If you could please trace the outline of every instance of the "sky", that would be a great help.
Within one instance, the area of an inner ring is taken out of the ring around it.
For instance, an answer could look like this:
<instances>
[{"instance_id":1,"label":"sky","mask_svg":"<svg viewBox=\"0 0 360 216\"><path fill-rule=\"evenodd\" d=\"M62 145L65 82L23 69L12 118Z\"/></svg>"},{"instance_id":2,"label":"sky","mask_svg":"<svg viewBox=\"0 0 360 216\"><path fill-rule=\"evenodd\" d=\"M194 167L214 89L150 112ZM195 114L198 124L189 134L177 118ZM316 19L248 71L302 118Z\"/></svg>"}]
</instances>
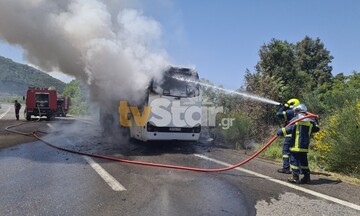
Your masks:
<instances>
[{"instance_id":1,"label":"sky","mask_svg":"<svg viewBox=\"0 0 360 216\"><path fill-rule=\"evenodd\" d=\"M196 67L201 78L205 78L215 84L231 89L237 89L244 85L244 76L246 69L253 71L256 64L259 60L258 52L261 46L270 42L272 38L283 40L293 43L300 42L306 35L314 39L319 37L334 58L331 64L333 68L333 76L341 72L348 76L354 71L360 72L360 1L352 0L337 1L333 0L301 1L275 0L271 1L263 0L244 1L236 0L149 0L140 2L133 7L142 11L144 15L151 17L160 23L162 32L162 45L168 54L173 64ZM17 62L27 64L22 48L0 41L0 55L10 58ZM50 74L67 82L72 79L57 73Z\"/></svg>"}]
</instances>

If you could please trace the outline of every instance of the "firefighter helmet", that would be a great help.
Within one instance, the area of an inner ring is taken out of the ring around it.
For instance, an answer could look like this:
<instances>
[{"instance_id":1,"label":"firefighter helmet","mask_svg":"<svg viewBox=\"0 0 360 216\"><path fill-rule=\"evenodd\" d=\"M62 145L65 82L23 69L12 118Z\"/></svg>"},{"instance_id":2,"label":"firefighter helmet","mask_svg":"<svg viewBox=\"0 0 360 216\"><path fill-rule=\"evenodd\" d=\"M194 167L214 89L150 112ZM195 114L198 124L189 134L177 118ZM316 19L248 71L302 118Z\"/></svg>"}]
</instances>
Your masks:
<instances>
[{"instance_id":1,"label":"firefighter helmet","mask_svg":"<svg viewBox=\"0 0 360 216\"><path fill-rule=\"evenodd\" d=\"M296 113L306 113L307 112L307 108L304 104L300 104L298 105L293 107L293 109L295 112Z\"/></svg>"},{"instance_id":2,"label":"firefighter helmet","mask_svg":"<svg viewBox=\"0 0 360 216\"><path fill-rule=\"evenodd\" d=\"M293 98L289 100L285 103L291 108L293 108L301 103L300 102L298 99L294 98Z\"/></svg>"}]
</instances>

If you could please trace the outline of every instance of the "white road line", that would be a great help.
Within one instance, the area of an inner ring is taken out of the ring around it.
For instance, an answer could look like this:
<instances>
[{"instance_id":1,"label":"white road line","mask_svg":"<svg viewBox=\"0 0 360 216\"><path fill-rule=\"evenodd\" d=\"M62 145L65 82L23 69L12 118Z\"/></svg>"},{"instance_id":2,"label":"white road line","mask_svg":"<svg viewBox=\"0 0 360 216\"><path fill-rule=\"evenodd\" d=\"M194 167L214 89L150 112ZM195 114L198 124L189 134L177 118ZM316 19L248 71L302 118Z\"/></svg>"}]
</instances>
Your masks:
<instances>
[{"instance_id":1,"label":"white road line","mask_svg":"<svg viewBox=\"0 0 360 216\"><path fill-rule=\"evenodd\" d=\"M51 128L55 128L49 123L47 123L47 127L48 126Z\"/></svg>"},{"instance_id":2,"label":"white road line","mask_svg":"<svg viewBox=\"0 0 360 216\"><path fill-rule=\"evenodd\" d=\"M8 111L6 111L0 115L0 119L1 119L10 111L11 107L10 105L7 110Z\"/></svg>"},{"instance_id":3,"label":"white road line","mask_svg":"<svg viewBox=\"0 0 360 216\"><path fill-rule=\"evenodd\" d=\"M127 189L122 185L113 177L97 163L91 158L87 156L83 156L84 158L89 164L104 180L114 191L124 191Z\"/></svg>"},{"instance_id":4,"label":"white road line","mask_svg":"<svg viewBox=\"0 0 360 216\"><path fill-rule=\"evenodd\" d=\"M234 169L262 178L263 178L270 181L286 186L305 193L310 194L317 197L322 198L347 207L360 211L360 206L346 201L341 200L337 198L333 197L317 192L298 186L293 184L276 179L259 173L248 170L243 168L238 167ZM226 166L231 166L231 164L207 157L208 156L198 154L194 154L194 156L210 161Z\"/></svg>"}]
</instances>

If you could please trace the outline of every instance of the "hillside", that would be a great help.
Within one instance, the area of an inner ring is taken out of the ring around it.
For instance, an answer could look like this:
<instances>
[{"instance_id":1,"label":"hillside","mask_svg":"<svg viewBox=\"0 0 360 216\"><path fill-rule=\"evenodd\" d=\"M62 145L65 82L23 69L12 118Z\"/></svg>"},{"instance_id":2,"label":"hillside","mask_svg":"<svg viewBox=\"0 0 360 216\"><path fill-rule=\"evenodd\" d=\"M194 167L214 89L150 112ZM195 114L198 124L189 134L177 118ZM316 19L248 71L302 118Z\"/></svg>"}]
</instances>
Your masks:
<instances>
[{"instance_id":1,"label":"hillside","mask_svg":"<svg viewBox=\"0 0 360 216\"><path fill-rule=\"evenodd\" d=\"M0 95L24 95L24 94L29 86L46 87L53 86L61 93L65 87L65 83L45 73L30 66L14 62L10 59L0 56Z\"/></svg>"}]
</instances>

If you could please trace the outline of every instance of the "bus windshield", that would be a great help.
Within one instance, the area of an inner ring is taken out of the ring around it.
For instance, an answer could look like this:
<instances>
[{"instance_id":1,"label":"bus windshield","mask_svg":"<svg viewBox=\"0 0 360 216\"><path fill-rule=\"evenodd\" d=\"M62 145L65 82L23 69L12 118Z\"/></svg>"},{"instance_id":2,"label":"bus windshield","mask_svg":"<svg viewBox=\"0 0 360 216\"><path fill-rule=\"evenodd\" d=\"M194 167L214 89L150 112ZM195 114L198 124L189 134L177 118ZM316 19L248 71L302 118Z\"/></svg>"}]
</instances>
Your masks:
<instances>
[{"instance_id":1,"label":"bus windshield","mask_svg":"<svg viewBox=\"0 0 360 216\"><path fill-rule=\"evenodd\" d=\"M153 82L152 87L152 91L165 96L184 97L194 97L199 96L200 92L199 85L190 81L198 81L198 76L196 72L190 69L186 68L175 68L171 67L169 70L165 71L163 79L160 83Z\"/></svg>"}]
</instances>

